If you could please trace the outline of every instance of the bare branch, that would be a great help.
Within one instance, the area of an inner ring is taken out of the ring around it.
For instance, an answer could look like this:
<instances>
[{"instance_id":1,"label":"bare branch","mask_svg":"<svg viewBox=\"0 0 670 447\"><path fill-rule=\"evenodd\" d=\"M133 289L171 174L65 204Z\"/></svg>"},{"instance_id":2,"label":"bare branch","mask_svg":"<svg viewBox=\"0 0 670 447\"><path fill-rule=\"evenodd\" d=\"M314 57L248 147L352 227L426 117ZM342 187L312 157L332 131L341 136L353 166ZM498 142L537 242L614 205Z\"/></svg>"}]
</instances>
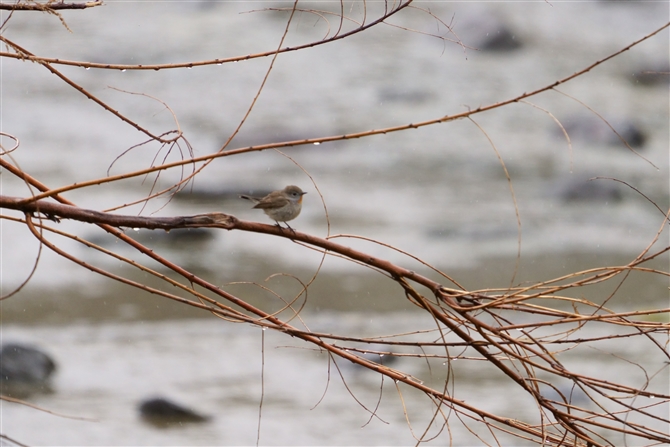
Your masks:
<instances>
[{"instance_id":1,"label":"bare branch","mask_svg":"<svg viewBox=\"0 0 670 447\"><path fill-rule=\"evenodd\" d=\"M83 3L66 3L54 1L43 3L23 3L19 2L12 4L4 3L0 3L0 10L23 11L38 11L43 12L51 10L62 10L85 9L103 5L103 0L96 0Z\"/></svg>"}]
</instances>

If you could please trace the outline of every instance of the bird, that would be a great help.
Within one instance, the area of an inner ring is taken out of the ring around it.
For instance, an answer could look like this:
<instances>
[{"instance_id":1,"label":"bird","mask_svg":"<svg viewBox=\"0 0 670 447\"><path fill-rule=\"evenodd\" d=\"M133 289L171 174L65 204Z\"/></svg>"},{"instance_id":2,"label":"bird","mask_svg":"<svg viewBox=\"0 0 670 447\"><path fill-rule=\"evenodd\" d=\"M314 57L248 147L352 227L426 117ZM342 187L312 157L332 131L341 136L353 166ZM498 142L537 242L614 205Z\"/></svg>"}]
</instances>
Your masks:
<instances>
[{"instance_id":1,"label":"bird","mask_svg":"<svg viewBox=\"0 0 670 447\"><path fill-rule=\"evenodd\" d=\"M298 186L292 185L288 185L282 190L273 191L264 197L258 198L246 195L240 195L240 198L248 200L255 204L254 209L262 209L268 217L274 220L279 228L282 228L279 222L285 223L289 229L295 232L287 222L298 217L301 211L304 192Z\"/></svg>"}]
</instances>

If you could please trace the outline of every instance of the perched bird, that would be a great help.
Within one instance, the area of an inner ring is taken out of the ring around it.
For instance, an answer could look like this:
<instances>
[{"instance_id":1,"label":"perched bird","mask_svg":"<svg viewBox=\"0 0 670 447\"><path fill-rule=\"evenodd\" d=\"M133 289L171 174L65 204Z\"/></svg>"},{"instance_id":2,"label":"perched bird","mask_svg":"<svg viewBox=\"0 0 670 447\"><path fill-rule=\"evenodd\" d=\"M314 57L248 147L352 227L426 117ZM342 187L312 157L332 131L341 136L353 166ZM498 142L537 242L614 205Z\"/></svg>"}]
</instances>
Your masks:
<instances>
[{"instance_id":1,"label":"perched bird","mask_svg":"<svg viewBox=\"0 0 670 447\"><path fill-rule=\"evenodd\" d=\"M245 195L240 195L241 198L249 200L255 204L254 209L262 209L266 215L275 221L281 229L279 222L284 222L289 229L293 230L287 222L296 218L301 213L303 195L306 194L298 186L290 185L281 190L274 191L262 198L257 198Z\"/></svg>"}]
</instances>

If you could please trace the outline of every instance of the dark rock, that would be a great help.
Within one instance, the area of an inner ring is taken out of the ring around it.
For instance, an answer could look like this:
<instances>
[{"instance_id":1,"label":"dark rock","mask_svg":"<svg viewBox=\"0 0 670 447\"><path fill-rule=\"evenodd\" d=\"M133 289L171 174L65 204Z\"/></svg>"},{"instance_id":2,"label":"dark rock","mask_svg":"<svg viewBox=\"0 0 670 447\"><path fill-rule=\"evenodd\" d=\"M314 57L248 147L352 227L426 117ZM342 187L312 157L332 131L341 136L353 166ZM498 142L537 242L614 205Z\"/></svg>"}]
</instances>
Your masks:
<instances>
[{"instance_id":1,"label":"dark rock","mask_svg":"<svg viewBox=\"0 0 670 447\"><path fill-rule=\"evenodd\" d=\"M539 389L540 393L544 398L549 399L562 404L566 403L574 405L578 405L582 406L586 405L592 401L586 393L580 388L572 384L564 384L557 386L550 386L549 384L539 383Z\"/></svg>"},{"instance_id":2,"label":"dark rock","mask_svg":"<svg viewBox=\"0 0 670 447\"><path fill-rule=\"evenodd\" d=\"M589 180L583 177L572 177L565 180L563 184L559 186L559 195L562 200L566 202L588 201L607 202L619 202L623 199L623 195L618 184L610 180L600 179Z\"/></svg>"},{"instance_id":3,"label":"dark rock","mask_svg":"<svg viewBox=\"0 0 670 447\"><path fill-rule=\"evenodd\" d=\"M427 102L435 96L426 90L419 90L409 89L405 87L387 87L382 89L378 92L379 102L386 102L410 104L419 104Z\"/></svg>"},{"instance_id":4,"label":"dark rock","mask_svg":"<svg viewBox=\"0 0 670 447\"><path fill-rule=\"evenodd\" d=\"M484 15L465 22L456 31L464 44L486 52L508 52L520 49L523 45L522 39L514 32L510 26L497 17L492 15Z\"/></svg>"},{"instance_id":5,"label":"dark rock","mask_svg":"<svg viewBox=\"0 0 670 447\"><path fill-rule=\"evenodd\" d=\"M0 385L2 393L17 397L24 397L37 392L50 392L49 379L56 369L56 363L46 354L35 347L19 344L9 343L0 347Z\"/></svg>"},{"instance_id":6,"label":"dark rock","mask_svg":"<svg viewBox=\"0 0 670 447\"><path fill-rule=\"evenodd\" d=\"M522 44L513 31L504 25L499 23L497 28L495 28L484 37L478 48L485 51L512 51L520 48Z\"/></svg>"},{"instance_id":7,"label":"dark rock","mask_svg":"<svg viewBox=\"0 0 670 447\"><path fill-rule=\"evenodd\" d=\"M647 136L645 132L635 123L631 120L619 118L607 119L612 128L611 129L603 120L596 116L590 115L583 115L569 118L560 122L565 130L573 141L580 140L592 143L626 147L619 137L612 129L613 128L632 148L642 148L646 142ZM564 137L563 133L560 129L554 133L560 137Z\"/></svg>"},{"instance_id":8,"label":"dark rock","mask_svg":"<svg viewBox=\"0 0 670 447\"><path fill-rule=\"evenodd\" d=\"M377 363L386 366L397 363L400 358L391 351L391 347L389 345L379 344L369 345L359 347L365 352L353 352L358 356L369 361ZM352 362L351 365L358 370L365 370L366 368L356 363Z\"/></svg>"},{"instance_id":9,"label":"dark rock","mask_svg":"<svg viewBox=\"0 0 670 447\"><path fill-rule=\"evenodd\" d=\"M190 187L182 190L173 196L175 201L199 204L204 203L220 203L223 201L239 199L239 194L248 194L249 191L238 189L222 189L190 188Z\"/></svg>"},{"instance_id":10,"label":"dark rock","mask_svg":"<svg viewBox=\"0 0 670 447\"><path fill-rule=\"evenodd\" d=\"M184 424L185 423L202 423L210 420L210 416L202 415L192 410L161 397L147 399L141 402L139 406L139 411L141 416L144 421L153 425L161 428Z\"/></svg>"},{"instance_id":11,"label":"dark rock","mask_svg":"<svg viewBox=\"0 0 670 447\"><path fill-rule=\"evenodd\" d=\"M387 366L397 363L399 357L393 354L392 352L388 354L382 355L375 353L366 352L360 356L370 361L378 363ZM385 347L379 350L387 350L388 352L389 347Z\"/></svg>"},{"instance_id":12,"label":"dark rock","mask_svg":"<svg viewBox=\"0 0 670 447\"><path fill-rule=\"evenodd\" d=\"M0 379L4 381L23 382L37 384L43 383L47 381L56 368L55 362L46 354L36 348L24 345L16 344L7 344L0 348Z\"/></svg>"},{"instance_id":13,"label":"dark rock","mask_svg":"<svg viewBox=\"0 0 670 447\"><path fill-rule=\"evenodd\" d=\"M132 231L126 231L126 235L140 242L147 244L151 243L168 244L173 248L179 248L190 249L194 248L190 244L194 244L207 242L215 238L215 231L207 228L179 228L172 229L168 232L161 230L142 230L138 232Z\"/></svg>"},{"instance_id":14,"label":"dark rock","mask_svg":"<svg viewBox=\"0 0 670 447\"><path fill-rule=\"evenodd\" d=\"M654 65L650 64L649 66L643 66L633 69L633 73L629 75L632 83L640 86L647 87L658 86L656 85L667 86L670 82L670 67L666 64L660 64Z\"/></svg>"}]
</instances>

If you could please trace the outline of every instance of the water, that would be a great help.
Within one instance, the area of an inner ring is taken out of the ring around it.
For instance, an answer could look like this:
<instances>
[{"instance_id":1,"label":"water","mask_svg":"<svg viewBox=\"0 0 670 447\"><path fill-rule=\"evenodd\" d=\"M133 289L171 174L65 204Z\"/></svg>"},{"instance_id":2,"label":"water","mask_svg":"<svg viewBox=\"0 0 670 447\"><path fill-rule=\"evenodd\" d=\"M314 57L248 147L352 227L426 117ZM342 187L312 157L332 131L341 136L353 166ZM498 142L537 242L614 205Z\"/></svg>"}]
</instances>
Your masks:
<instances>
[{"instance_id":1,"label":"water","mask_svg":"<svg viewBox=\"0 0 670 447\"><path fill-rule=\"evenodd\" d=\"M335 366L323 352L277 333L208 319L172 321L89 324L69 324L66 331L61 327L35 327L5 326L2 337L48 345L50 354L59 360L60 367L54 384L56 393L31 397L30 402L61 414L88 418L95 421L66 419L15 404L3 403L3 431L30 445L236 445L255 444L261 410L260 439L262 445L405 445L413 443L400 403L401 395L415 432L423 430L435 408L425 396L400 383L397 388L390 379L380 382L380 377L340 359ZM527 420L534 418L535 406L497 371L476 361L450 361L449 394L494 413ZM387 314L383 317L323 312L304 315L313 330L361 336L407 330L430 329L434 326L422 313ZM162 395L212 416L211 422L159 430L141 421L136 408L140 400L156 395ZM598 371L597 353L590 349L560 358L576 372L620 382L622 375L639 376L639 368L618 361L616 370ZM439 358L427 361L414 357L403 357L391 364L388 355L383 362L439 389L449 369ZM599 348L655 368L661 368L663 362L649 350L635 351L627 343L603 342ZM450 426L458 445L470 445L475 441L455 419ZM668 370L653 379L649 389L662 393ZM589 407L579 389L574 396L576 404ZM392 350L417 355L417 348L397 347ZM580 332L585 336L596 334L595 328ZM385 351L390 348L372 345L366 348ZM520 441L502 437L509 446ZM599 361L612 363L612 359L604 354ZM428 353L440 354L440 349L426 348ZM375 418L366 410L378 407ZM444 445L444 437L431 444ZM458 348L449 349L453 356Z\"/></svg>"},{"instance_id":2,"label":"water","mask_svg":"<svg viewBox=\"0 0 670 447\"><path fill-rule=\"evenodd\" d=\"M507 287L514 272L519 241L514 203L496 152L500 153L512 178L521 221L521 263L517 281L547 279L584 268L625 264L654 239L664 217L639 195L617 183L622 200L562 201L560 192L575 179L603 176L625 179L667 209L668 197L668 86L640 88L629 80L630 71L651 63L668 64L668 31L558 89L579 99L613 122L631 120L648 135L640 153L657 167L618 145L582 137L574 130L571 151L552 117L528 104L516 104L473 117L496 146L471 121L463 120L387 135L284 149L316 181L326 203L332 234L359 234L391 244L438 266L470 288ZM35 275L22 293L2 303L2 339L37 342L60 363L53 395L36 396L31 402L62 413L95 418L98 422L69 420L2 402L2 431L30 445L253 444L256 440L260 395L261 329L228 323L102 279L44 249ZM569 75L629 44L668 20L668 4L659 3L416 3L448 22L453 16L460 38L476 40L476 22L497 17L510 25L524 45L519 51L499 54L481 52L387 25L334 43L280 56L254 110L229 147L341 134L425 121L514 97ZM268 3L234 2L108 3L103 7L63 13L71 34L52 15L15 14L4 34L35 54L74 60L134 64L185 62L231 57L275 49L284 30L286 12L238 13L270 7ZM142 146L116 160L126 149L147 139L34 64L6 59L2 60L2 130L20 137L21 147L11 155L26 171L52 187L104 177L109 166L113 175L150 165L160 146ZM285 336L265 330L265 388L260 444L381 445L413 443L394 384L368 372L345 369L346 381L369 409L384 389L379 422L358 405L348 393L324 356ZM246 112L271 61L264 58L231 64L145 72L56 67L116 109L157 133L176 127L172 115L158 101L109 88L146 93L170 105L197 156L219 150ZM288 272L306 281L315 273L320 256L286 240L224 231L198 235L127 230L160 253L213 282L257 281L291 296L300 286L286 278L262 281L273 273ZM294 183L309 192L297 229L322 236L328 234L323 206L311 181L296 164L271 150L218 159L198 176L192 190L201 195L151 203L144 214L171 215L224 211L244 219L267 220L234 195ZM435 327L390 283L343 260L328 258L310 293L304 315L309 325L343 333L385 334ZM455 394L499 414L525 418L516 388L501 380L500 374L465 366ZM161 431L141 423L135 410L138 400L160 392L215 417L210 424ZM28 276L39 246L23 227L2 219L1 278L3 295ZM153 180L134 179L65 194L81 206L105 210L147 195ZM667 282L656 276L633 275L610 303L619 309L666 306ZM554 91L528 100L564 121L587 121L593 114L575 101ZM285 47L319 39L338 28L331 17L330 30L311 13L297 14ZM155 286L157 281L70 241L57 240L79 258ZM144 263L143 258L89 225L65 222L56 225ZM429 275L426 268L393 250L360 240L342 239L338 241ZM421 432L434 410L422 395L402 388L415 432ZM424 12L409 10L388 22L427 33L449 34ZM427 372L423 361L402 359L397 367L437 387L444 376L437 360ZM278 304L256 286L231 284L227 289L266 309ZM3 195L29 195L24 184L3 171L0 180ZM612 358L581 358L593 371L612 370ZM454 424L454 445L478 442ZM165 188L182 175L179 169L163 173L158 183ZM612 292L606 287L586 290L596 300ZM346 3L345 10L360 13L361 3ZM158 158L178 159L164 148ZM331 4L315 3L303 7L330 8ZM136 205L116 212L139 213ZM656 266L667 271L667 258ZM369 19L380 6L372 3ZM446 433L433 443L445 444ZM315 407L329 383L325 399ZM658 245L667 246L667 232Z\"/></svg>"}]
</instances>

